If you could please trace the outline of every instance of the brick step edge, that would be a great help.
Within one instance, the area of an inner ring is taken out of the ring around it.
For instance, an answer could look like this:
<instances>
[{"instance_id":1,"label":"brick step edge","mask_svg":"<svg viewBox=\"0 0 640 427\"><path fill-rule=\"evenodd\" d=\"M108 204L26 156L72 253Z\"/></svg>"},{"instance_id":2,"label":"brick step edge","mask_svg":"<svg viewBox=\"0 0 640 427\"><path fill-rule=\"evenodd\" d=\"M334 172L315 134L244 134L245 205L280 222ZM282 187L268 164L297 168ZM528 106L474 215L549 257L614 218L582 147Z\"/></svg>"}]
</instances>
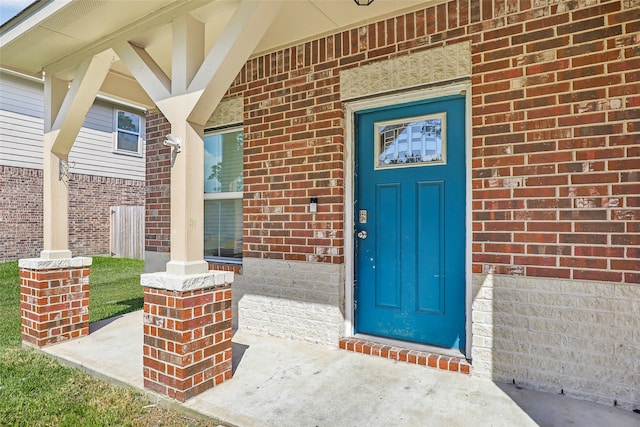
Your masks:
<instances>
[{"instance_id":1,"label":"brick step edge","mask_svg":"<svg viewBox=\"0 0 640 427\"><path fill-rule=\"evenodd\" d=\"M470 374L471 366L466 359L429 352L410 349L394 346L356 338L342 338L339 342L339 348L345 350L389 359L407 363L425 366L442 370L466 374Z\"/></svg>"}]
</instances>

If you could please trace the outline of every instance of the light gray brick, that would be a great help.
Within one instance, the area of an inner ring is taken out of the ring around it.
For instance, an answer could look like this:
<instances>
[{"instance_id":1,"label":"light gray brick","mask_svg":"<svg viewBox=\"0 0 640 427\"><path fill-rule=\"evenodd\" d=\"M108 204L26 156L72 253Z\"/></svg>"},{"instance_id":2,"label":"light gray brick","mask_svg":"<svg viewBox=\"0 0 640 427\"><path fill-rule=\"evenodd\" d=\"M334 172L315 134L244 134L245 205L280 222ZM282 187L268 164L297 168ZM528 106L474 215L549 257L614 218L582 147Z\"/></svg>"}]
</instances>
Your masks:
<instances>
[{"instance_id":1,"label":"light gray brick","mask_svg":"<svg viewBox=\"0 0 640 427\"><path fill-rule=\"evenodd\" d=\"M529 352L529 343L521 341L514 340L508 339L493 339L493 347L496 351L500 352L519 353L525 353Z\"/></svg>"},{"instance_id":2,"label":"light gray brick","mask_svg":"<svg viewBox=\"0 0 640 427\"><path fill-rule=\"evenodd\" d=\"M495 338L509 339L513 339L514 335L514 332L516 332L520 329L516 328L512 328L501 326L496 325L491 329L493 333Z\"/></svg>"},{"instance_id":3,"label":"light gray brick","mask_svg":"<svg viewBox=\"0 0 640 427\"><path fill-rule=\"evenodd\" d=\"M568 323L570 322L559 320L551 320L539 318L531 318L529 321L530 329L536 331L550 333L566 334L573 329L576 328Z\"/></svg>"},{"instance_id":4,"label":"light gray brick","mask_svg":"<svg viewBox=\"0 0 640 427\"><path fill-rule=\"evenodd\" d=\"M566 394L594 401L611 403L614 395L621 406L637 402L640 397L638 388L640 364L640 286L587 281L544 279L501 276L474 275L473 331L474 335L472 344L474 375L488 378L509 380L519 374L522 378L523 367L529 367L523 382L540 389L565 389Z\"/></svg>"},{"instance_id":5,"label":"light gray brick","mask_svg":"<svg viewBox=\"0 0 640 427\"><path fill-rule=\"evenodd\" d=\"M538 305L558 307L576 307L577 303L575 296L562 294L556 294L545 292L532 292L529 298L529 302L534 305Z\"/></svg>"},{"instance_id":6,"label":"light gray brick","mask_svg":"<svg viewBox=\"0 0 640 427\"><path fill-rule=\"evenodd\" d=\"M640 329L640 316L636 313L640 313L640 310L633 309L635 310L631 313L615 313L615 326L626 328Z\"/></svg>"},{"instance_id":7,"label":"light gray brick","mask_svg":"<svg viewBox=\"0 0 640 427\"><path fill-rule=\"evenodd\" d=\"M562 347L569 349L582 349L583 351L594 352L608 355L609 356L614 353L614 342L612 341L599 339L596 337L584 338L584 337L562 336Z\"/></svg>"},{"instance_id":8,"label":"light gray brick","mask_svg":"<svg viewBox=\"0 0 640 427\"><path fill-rule=\"evenodd\" d=\"M614 312L602 311L597 311L582 309L564 309L562 312L562 318L570 321L590 323L603 324L611 325L615 324L615 318L616 316Z\"/></svg>"},{"instance_id":9,"label":"light gray brick","mask_svg":"<svg viewBox=\"0 0 640 427\"><path fill-rule=\"evenodd\" d=\"M515 312L519 314L520 316L533 317L552 319L561 319L563 315L564 310L560 308L551 306L544 305L522 304L516 304L514 308Z\"/></svg>"},{"instance_id":10,"label":"light gray brick","mask_svg":"<svg viewBox=\"0 0 640 427\"><path fill-rule=\"evenodd\" d=\"M626 300L636 301L636 302L640 301L640 285L622 284L616 284L615 289L615 297Z\"/></svg>"},{"instance_id":11,"label":"light gray brick","mask_svg":"<svg viewBox=\"0 0 640 427\"><path fill-rule=\"evenodd\" d=\"M577 296L592 296L596 294L596 289L598 286L598 284L594 282L572 281L565 280L560 282L562 292L566 294Z\"/></svg>"},{"instance_id":12,"label":"light gray brick","mask_svg":"<svg viewBox=\"0 0 640 427\"><path fill-rule=\"evenodd\" d=\"M630 358L633 364L638 358L640 358L640 345L636 345L625 343L617 343L614 350L615 354L621 358ZM633 365L629 367L633 370Z\"/></svg>"},{"instance_id":13,"label":"light gray brick","mask_svg":"<svg viewBox=\"0 0 640 427\"><path fill-rule=\"evenodd\" d=\"M237 305L238 326L271 335L306 341L318 344L336 346L342 331L344 321L341 310L344 283L343 276L344 265L340 265L313 263L252 258L244 261L242 280L235 285L243 296Z\"/></svg>"},{"instance_id":14,"label":"light gray brick","mask_svg":"<svg viewBox=\"0 0 640 427\"><path fill-rule=\"evenodd\" d=\"M505 326L513 328L527 329L529 326L530 317L517 315L502 314L498 313L499 314L495 314L496 322Z\"/></svg>"}]
</instances>

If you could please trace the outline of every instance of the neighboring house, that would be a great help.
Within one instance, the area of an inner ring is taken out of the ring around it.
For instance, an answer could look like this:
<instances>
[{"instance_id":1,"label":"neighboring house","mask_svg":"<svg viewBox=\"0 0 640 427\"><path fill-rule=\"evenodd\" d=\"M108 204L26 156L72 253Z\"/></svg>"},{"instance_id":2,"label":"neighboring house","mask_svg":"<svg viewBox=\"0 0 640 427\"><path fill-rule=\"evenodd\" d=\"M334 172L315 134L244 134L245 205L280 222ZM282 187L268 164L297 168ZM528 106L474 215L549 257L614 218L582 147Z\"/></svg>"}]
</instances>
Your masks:
<instances>
[{"instance_id":1,"label":"neighboring house","mask_svg":"<svg viewBox=\"0 0 640 427\"><path fill-rule=\"evenodd\" d=\"M110 253L110 207L125 205L144 206L145 142L144 110L98 98L89 112L69 157L68 181L70 192L70 246L77 255L106 254ZM44 99L43 81L0 70L0 261L37 256L42 248L42 159ZM120 138L116 138L118 124L126 128L119 128ZM133 120L138 122L137 130L131 126Z\"/></svg>"},{"instance_id":2,"label":"neighboring house","mask_svg":"<svg viewBox=\"0 0 640 427\"><path fill-rule=\"evenodd\" d=\"M111 2L44 6L52 15L29 15L36 23L12 33L6 63L33 71L48 66L70 81L67 70L77 65L79 78L98 76L120 97L145 98L132 89L143 87L152 109L147 116L146 270L170 272L158 278L183 283L208 267L234 270L233 319L240 329L335 347L361 340L355 351L372 352L371 345L386 343L439 355L438 366L454 370L467 358L474 376L516 383L631 409L640 407L640 3L630 0L375 1L365 9L350 2L291 1L278 11L275 2L131 2L126 17ZM41 32L60 38L70 45L32 42ZM181 152L162 145L169 132L181 139ZM112 20L95 29L86 26L106 13Z\"/></svg>"}]
</instances>

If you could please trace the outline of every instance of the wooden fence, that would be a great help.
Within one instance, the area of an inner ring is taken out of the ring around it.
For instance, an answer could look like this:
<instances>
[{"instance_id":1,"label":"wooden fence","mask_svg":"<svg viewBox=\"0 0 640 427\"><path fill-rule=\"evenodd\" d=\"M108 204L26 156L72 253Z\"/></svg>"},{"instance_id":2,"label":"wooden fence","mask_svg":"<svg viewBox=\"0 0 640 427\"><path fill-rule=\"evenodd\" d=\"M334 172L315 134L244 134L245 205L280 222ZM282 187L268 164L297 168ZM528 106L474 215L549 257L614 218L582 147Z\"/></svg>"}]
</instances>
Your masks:
<instances>
[{"instance_id":1,"label":"wooden fence","mask_svg":"<svg viewBox=\"0 0 640 427\"><path fill-rule=\"evenodd\" d=\"M111 207L110 238L111 256L116 257L123 258L144 259L144 229L145 211L144 206L115 206Z\"/></svg>"}]
</instances>

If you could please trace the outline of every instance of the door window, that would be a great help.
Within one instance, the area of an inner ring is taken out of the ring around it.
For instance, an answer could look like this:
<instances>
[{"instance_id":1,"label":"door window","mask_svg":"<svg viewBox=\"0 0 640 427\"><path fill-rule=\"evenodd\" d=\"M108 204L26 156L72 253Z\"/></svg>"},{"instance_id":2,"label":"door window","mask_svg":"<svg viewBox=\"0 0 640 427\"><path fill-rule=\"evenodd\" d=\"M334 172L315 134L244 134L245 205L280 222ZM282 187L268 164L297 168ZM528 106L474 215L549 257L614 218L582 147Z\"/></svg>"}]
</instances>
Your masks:
<instances>
[{"instance_id":1,"label":"door window","mask_svg":"<svg viewBox=\"0 0 640 427\"><path fill-rule=\"evenodd\" d=\"M446 163L446 113L442 112L437 114L375 123L376 169L403 166L421 166Z\"/></svg>"}]
</instances>

